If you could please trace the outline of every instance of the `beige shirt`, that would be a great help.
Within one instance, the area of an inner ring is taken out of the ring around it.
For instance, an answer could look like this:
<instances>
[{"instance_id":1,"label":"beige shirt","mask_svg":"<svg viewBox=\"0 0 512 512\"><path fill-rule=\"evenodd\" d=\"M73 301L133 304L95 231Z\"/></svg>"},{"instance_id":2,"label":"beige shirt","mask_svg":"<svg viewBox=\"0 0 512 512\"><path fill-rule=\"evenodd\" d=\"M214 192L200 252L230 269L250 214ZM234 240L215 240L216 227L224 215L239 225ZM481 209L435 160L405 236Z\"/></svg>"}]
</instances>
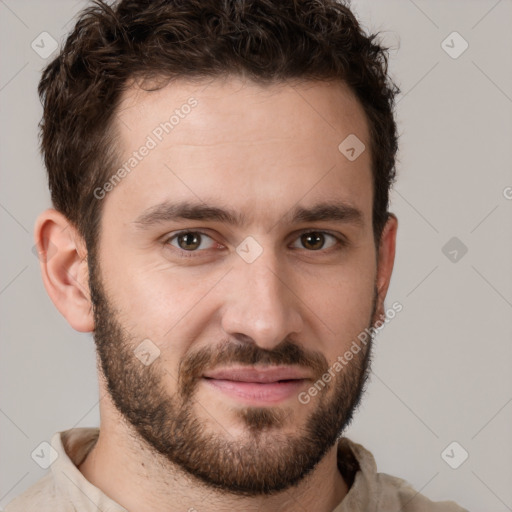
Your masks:
<instances>
[{"instance_id":1,"label":"beige shirt","mask_svg":"<svg viewBox=\"0 0 512 512\"><path fill-rule=\"evenodd\" d=\"M9 503L5 509L6 512L105 512L127 512L125 508L116 503L88 481L77 468L83 461L97 440L99 433L99 428L76 428L54 434L51 444L58 454L48 473L25 492ZM377 473L375 461L371 453L362 446L343 437L338 444L338 467L350 489L347 495L332 512L469 512L450 501L433 502L418 493L404 480L382 473Z\"/></svg>"}]
</instances>

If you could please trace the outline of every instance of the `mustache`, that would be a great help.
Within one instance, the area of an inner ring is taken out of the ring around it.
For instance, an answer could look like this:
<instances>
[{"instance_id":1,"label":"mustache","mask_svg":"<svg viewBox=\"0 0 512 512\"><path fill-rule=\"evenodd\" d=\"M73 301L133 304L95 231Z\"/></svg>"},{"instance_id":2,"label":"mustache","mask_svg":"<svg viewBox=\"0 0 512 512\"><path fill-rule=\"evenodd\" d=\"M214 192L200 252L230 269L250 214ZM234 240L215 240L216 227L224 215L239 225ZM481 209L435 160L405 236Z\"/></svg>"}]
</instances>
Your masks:
<instances>
[{"instance_id":1,"label":"mustache","mask_svg":"<svg viewBox=\"0 0 512 512\"><path fill-rule=\"evenodd\" d=\"M207 346L187 356L180 362L178 370L178 385L184 398L190 398L197 382L201 377L203 373L221 366L226 366L234 364L239 364L251 366L258 364L272 366L285 365L296 366L311 369L315 376L315 381L323 375L329 368L327 360L321 353L308 350L289 340L284 340L274 349L270 350L262 348L252 342L241 344L227 340L214 347Z\"/></svg>"}]
</instances>

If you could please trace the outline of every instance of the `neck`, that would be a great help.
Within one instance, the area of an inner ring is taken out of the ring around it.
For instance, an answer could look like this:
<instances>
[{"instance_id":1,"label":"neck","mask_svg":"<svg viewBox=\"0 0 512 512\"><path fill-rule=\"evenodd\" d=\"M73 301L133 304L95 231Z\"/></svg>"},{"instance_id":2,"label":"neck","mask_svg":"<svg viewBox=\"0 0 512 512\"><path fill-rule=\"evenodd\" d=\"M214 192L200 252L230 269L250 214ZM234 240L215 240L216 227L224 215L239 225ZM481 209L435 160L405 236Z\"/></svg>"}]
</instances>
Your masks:
<instances>
[{"instance_id":1,"label":"neck","mask_svg":"<svg viewBox=\"0 0 512 512\"><path fill-rule=\"evenodd\" d=\"M259 512L272 511L289 512L299 510L314 510L318 512L331 512L343 499L349 490L337 467L337 445L332 448L309 475L297 485L271 496L262 496L240 497L213 489L185 473L162 456L143 444L135 441L133 434L122 420L102 425L97 442L79 469L86 479L120 505L129 511L148 512L155 510L166 512L188 511L215 512L238 510Z\"/></svg>"}]
</instances>

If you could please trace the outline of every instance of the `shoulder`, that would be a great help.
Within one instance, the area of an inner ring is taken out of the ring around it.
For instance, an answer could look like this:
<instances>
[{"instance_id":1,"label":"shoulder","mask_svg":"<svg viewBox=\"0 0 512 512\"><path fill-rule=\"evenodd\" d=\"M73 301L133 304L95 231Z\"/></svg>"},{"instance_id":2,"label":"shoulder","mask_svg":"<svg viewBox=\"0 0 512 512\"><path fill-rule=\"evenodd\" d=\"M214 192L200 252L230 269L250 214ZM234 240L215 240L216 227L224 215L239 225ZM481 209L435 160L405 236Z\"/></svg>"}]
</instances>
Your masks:
<instances>
[{"instance_id":1,"label":"shoulder","mask_svg":"<svg viewBox=\"0 0 512 512\"><path fill-rule=\"evenodd\" d=\"M58 498L55 489L53 474L50 472L43 477L24 492L9 502L5 508L5 512L66 512L75 510L71 503L63 501L62 497Z\"/></svg>"},{"instance_id":2,"label":"shoulder","mask_svg":"<svg viewBox=\"0 0 512 512\"><path fill-rule=\"evenodd\" d=\"M76 466L85 458L98 436L99 430L95 428L77 428L64 431L56 432L51 438L51 446L54 456L47 473L39 480L21 494L8 503L5 509L6 512L63 512L74 511L78 508L73 504L73 496L76 503L81 503L83 490L90 485L80 473Z\"/></svg>"},{"instance_id":3,"label":"shoulder","mask_svg":"<svg viewBox=\"0 0 512 512\"><path fill-rule=\"evenodd\" d=\"M469 512L452 501L446 501L434 502L414 489L407 480L384 473L377 472L377 465L371 452L361 445L345 437L340 440L338 447L338 465L346 481L353 481L351 488L338 512L343 512L347 510L364 510L368 509L379 511L399 510L403 512ZM349 471L343 467L348 462ZM345 478L352 473L352 478ZM363 509L360 504L364 504Z\"/></svg>"},{"instance_id":4,"label":"shoulder","mask_svg":"<svg viewBox=\"0 0 512 512\"><path fill-rule=\"evenodd\" d=\"M384 473L377 473L376 478L380 492L379 501L380 510L389 510L388 506L392 504L400 507L401 512L469 512L452 501L432 501L425 496L414 489L406 480Z\"/></svg>"}]
</instances>

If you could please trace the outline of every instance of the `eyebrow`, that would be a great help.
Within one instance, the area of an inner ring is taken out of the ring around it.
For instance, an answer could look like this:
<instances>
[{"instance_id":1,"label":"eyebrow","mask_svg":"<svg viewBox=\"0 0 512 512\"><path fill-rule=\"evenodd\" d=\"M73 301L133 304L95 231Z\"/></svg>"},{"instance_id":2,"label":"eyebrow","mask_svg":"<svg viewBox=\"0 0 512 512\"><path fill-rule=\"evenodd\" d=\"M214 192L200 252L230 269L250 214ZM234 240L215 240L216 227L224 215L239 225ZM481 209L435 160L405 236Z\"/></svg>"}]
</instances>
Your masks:
<instances>
[{"instance_id":1,"label":"eyebrow","mask_svg":"<svg viewBox=\"0 0 512 512\"><path fill-rule=\"evenodd\" d=\"M248 223L245 215L232 209L198 202L188 201L173 202L165 201L143 211L133 223L140 229L146 229L162 223L180 220L187 220L216 221L235 226L243 227ZM292 223L327 221L334 221L354 224L361 227L364 223L364 217L362 211L350 205L340 201L330 201L319 203L311 207L295 206L282 220Z\"/></svg>"}]
</instances>

